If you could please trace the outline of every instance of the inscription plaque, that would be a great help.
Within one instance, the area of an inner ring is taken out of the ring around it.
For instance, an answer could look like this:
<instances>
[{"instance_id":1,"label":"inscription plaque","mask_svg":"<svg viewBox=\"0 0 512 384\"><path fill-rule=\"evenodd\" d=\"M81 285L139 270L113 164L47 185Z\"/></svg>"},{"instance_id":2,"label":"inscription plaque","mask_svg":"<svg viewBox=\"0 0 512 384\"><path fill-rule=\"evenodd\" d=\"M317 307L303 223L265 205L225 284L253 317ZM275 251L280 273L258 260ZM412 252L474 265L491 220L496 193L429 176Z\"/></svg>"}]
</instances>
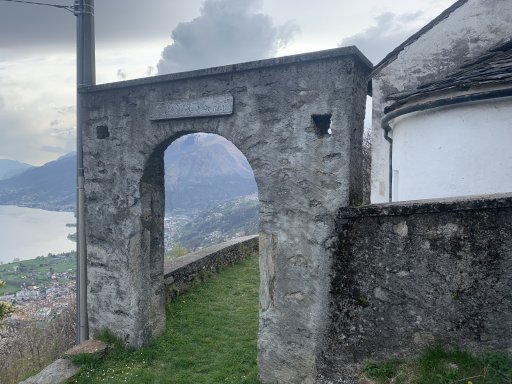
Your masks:
<instances>
[{"instance_id":1,"label":"inscription plaque","mask_svg":"<svg viewBox=\"0 0 512 384\"><path fill-rule=\"evenodd\" d=\"M168 120L195 117L203 117L229 115L233 114L233 96L229 94L227 95L223 95L199 98L188 100L163 102L154 104L151 108L150 115L150 120L154 121L161 120Z\"/></svg>"}]
</instances>

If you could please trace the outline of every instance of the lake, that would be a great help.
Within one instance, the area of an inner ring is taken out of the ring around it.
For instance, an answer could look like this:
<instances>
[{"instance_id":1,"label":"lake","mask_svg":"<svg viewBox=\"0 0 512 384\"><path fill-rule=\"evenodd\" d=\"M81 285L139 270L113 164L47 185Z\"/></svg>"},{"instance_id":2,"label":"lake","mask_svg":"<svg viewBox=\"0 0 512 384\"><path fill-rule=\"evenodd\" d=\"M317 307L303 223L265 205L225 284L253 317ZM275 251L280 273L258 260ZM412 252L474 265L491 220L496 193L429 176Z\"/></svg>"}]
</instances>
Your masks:
<instances>
[{"instance_id":1,"label":"lake","mask_svg":"<svg viewBox=\"0 0 512 384\"><path fill-rule=\"evenodd\" d=\"M75 232L77 228L71 227L67 227L66 224L74 224L76 221L73 213L67 212L57 212L28 208L12 206L0 206L0 262L12 262L15 257L21 260L33 259L41 255L45 256L49 253L60 253L75 250L76 246L75 243L67 239L67 235Z\"/></svg>"}]
</instances>

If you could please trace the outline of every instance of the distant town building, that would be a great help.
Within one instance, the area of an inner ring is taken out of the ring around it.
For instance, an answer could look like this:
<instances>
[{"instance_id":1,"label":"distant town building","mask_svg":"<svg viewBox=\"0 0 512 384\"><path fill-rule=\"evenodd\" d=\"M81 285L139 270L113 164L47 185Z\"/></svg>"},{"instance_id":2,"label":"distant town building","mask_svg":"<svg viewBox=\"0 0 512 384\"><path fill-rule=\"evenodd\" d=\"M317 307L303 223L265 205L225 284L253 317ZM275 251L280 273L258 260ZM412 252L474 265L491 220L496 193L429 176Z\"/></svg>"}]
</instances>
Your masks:
<instances>
[{"instance_id":1,"label":"distant town building","mask_svg":"<svg viewBox=\"0 0 512 384\"><path fill-rule=\"evenodd\" d=\"M45 291L44 290L34 289L21 289L23 290L16 292L15 297L17 301L21 301L38 300L45 297L46 295Z\"/></svg>"}]
</instances>

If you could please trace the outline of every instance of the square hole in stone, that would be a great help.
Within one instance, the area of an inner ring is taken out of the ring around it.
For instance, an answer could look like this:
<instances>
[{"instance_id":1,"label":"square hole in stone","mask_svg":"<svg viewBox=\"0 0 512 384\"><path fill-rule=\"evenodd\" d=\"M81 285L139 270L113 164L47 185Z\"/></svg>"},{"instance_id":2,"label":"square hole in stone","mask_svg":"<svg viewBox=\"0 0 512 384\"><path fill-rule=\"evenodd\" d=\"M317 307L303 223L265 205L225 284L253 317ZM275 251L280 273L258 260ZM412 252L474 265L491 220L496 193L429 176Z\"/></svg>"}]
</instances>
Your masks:
<instances>
[{"instance_id":1,"label":"square hole in stone","mask_svg":"<svg viewBox=\"0 0 512 384\"><path fill-rule=\"evenodd\" d=\"M316 130L318 135L322 136L327 135L331 135L332 133L331 129L332 119L332 114L313 114L312 119L315 125Z\"/></svg>"},{"instance_id":2,"label":"square hole in stone","mask_svg":"<svg viewBox=\"0 0 512 384\"><path fill-rule=\"evenodd\" d=\"M110 136L108 126L104 125L101 126L97 126L96 128L97 138L100 139L104 139Z\"/></svg>"}]
</instances>

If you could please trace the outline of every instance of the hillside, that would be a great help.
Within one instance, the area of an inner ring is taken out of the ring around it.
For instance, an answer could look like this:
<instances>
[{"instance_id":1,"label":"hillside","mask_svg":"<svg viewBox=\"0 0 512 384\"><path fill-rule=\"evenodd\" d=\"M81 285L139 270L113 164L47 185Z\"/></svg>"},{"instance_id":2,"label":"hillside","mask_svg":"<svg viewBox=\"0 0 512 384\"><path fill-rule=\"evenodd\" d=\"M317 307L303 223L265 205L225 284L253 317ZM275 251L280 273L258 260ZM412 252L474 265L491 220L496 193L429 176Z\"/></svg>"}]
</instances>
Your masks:
<instances>
[{"instance_id":1,"label":"hillside","mask_svg":"<svg viewBox=\"0 0 512 384\"><path fill-rule=\"evenodd\" d=\"M166 217L165 226L165 240L166 250L169 251L178 244L191 251L202 248L234 238L258 233L259 204L256 193L220 202L204 210L187 214L180 211L173 211Z\"/></svg>"},{"instance_id":2,"label":"hillside","mask_svg":"<svg viewBox=\"0 0 512 384\"><path fill-rule=\"evenodd\" d=\"M51 254L47 256L39 256L34 259L13 262L0 265L0 279L6 283L4 287L0 289L0 296L18 292L24 286L37 286L41 288L45 288L57 283L62 284L74 281L76 277L76 256L74 252L69 252L56 255Z\"/></svg>"}]
</instances>

